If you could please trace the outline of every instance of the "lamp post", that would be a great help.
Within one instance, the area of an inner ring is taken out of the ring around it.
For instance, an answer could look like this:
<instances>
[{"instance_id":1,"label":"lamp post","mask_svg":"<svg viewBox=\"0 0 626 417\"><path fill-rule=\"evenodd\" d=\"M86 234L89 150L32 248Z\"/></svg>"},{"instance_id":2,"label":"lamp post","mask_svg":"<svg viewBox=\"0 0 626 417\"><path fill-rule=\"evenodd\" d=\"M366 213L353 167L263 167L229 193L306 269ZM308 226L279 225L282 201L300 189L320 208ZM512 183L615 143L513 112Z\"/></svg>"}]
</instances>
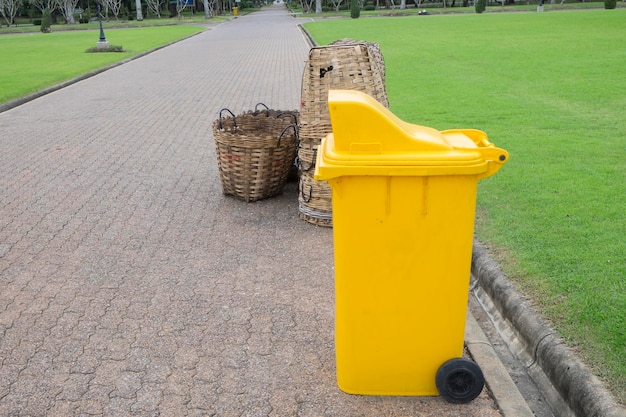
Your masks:
<instances>
[{"instance_id":1,"label":"lamp post","mask_svg":"<svg viewBox=\"0 0 626 417\"><path fill-rule=\"evenodd\" d=\"M102 24L101 5L100 0L96 0L98 16L100 32L99 40L96 45L97 50L98 49L105 49L109 47L109 43L106 39L103 29Z\"/></svg>"}]
</instances>

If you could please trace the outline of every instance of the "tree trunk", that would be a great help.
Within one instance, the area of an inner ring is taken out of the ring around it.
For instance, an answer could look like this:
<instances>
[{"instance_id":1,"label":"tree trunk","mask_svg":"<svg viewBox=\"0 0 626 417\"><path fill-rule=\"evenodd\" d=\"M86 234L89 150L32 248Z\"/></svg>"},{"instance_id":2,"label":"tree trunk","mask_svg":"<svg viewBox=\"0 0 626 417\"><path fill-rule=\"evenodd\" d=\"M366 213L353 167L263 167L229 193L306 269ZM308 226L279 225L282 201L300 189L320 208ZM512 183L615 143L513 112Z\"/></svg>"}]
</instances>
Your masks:
<instances>
[{"instance_id":1,"label":"tree trunk","mask_svg":"<svg viewBox=\"0 0 626 417\"><path fill-rule=\"evenodd\" d=\"M136 20L138 21L142 21L143 19L142 11L141 0L135 0L136 12Z\"/></svg>"},{"instance_id":2,"label":"tree trunk","mask_svg":"<svg viewBox=\"0 0 626 417\"><path fill-rule=\"evenodd\" d=\"M15 22L15 17L22 3L22 0L10 0L4 1L0 0L0 13L6 22L8 27L11 27Z\"/></svg>"},{"instance_id":3,"label":"tree trunk","mask_svg":"<svg viewBox=\"0 0 626 417\"><path fill-rule=\"evenodd\" d=\"M317 14L321 14L322 12L322 1L320 0L316 0L316 6L315 13Z\"/></svg>"},{"instance_id":4,"label":"tree trunk","mask_svg":"<svg viewBox=\"0 0 626 417\"><path fill-rule=\"evenodd\" d=\"M74 15L74 9L75 9L78 2L78 0L65 0L63 3L61 11L68 25L69 24L75 24Z\"/></svg>"},{"instance_id":5,"label":"tree trunk","mask_svg":"<svg viewBox=\"0 0 626 417\"><path fill-rule=\"evenodd\" d=\"M207 19L211 18L211 11L209 8L208 0L203 0L204 13L205 19Z\"/></svg>"}]
</instances>

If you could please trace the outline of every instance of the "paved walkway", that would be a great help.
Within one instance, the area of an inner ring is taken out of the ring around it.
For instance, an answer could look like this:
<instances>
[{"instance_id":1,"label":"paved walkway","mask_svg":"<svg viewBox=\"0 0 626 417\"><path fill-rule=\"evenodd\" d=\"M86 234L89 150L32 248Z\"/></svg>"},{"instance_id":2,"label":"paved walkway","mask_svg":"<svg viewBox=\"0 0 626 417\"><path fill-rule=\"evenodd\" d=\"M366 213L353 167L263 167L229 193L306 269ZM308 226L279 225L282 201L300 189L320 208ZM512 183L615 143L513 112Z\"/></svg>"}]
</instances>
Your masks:
<instances>
[{"instance_id":1,"label":"paved walkway","mask_svg":"<svg viewBox=\"0 0 626 417\"><path fill-rule=\"evenodd\" d=\"M449 405L440 398L363 397L344 394L336 387L333 342L333 299L332 230L309 225L298 219L296 186L292 184L277 198L249 204L221 195L210 126L221 106L243 112L261 101L276 109L298 109L301 79L309 45L282 6L272 6L243 17L0 114L0 416L499 416L486 392L469 405Z\"/></svg>"}]
</instances>

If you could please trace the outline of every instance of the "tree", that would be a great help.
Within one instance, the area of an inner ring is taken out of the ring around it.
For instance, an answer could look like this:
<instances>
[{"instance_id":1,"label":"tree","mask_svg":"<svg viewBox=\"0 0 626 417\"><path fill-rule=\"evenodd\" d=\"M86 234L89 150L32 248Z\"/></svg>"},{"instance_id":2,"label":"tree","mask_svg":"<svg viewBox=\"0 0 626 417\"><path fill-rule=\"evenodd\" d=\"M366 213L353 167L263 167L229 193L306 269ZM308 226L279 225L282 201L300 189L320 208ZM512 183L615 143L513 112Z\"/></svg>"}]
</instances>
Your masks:
<instances>
[{"instance_id":1,"label":"tree","mask_svg":"<svg viewBox=\"0 0 626 417\"><path fill-rule=\"evenodd\" d=\"M182 13L192 1L193 0L177 0L176 3L176 10L178 19L182 19Z\"/></svg>"},{"instance_id":2,"label":"tree","mask_svg":"<svg viewBox=\"0 0 626 417\"><path fill-rule=\"evenodd\" d=\"M360 16L360 8L358 2L358 0L350 0L351 18L359 18Z\"/></svg>"},{"instance_id":3,"label":"tree","mask_svg":"<svg viewBox=\"0 0 626 417\"><path fill-rule=\"evenodd\" d=\"M43 13L46 8L50 9L50 12L58 7L58 1L56 0L30 0L29 3L34 6L43 14Z\"/></svg>"},{"instance_id":4,"label":"tree","mask_svg":"<svg viewBox=\"0 0 626 417\"><path fill-rule=\"evenodd\" d=\"M14 23L15 16L17 15L18 10L21 6L24 0L0 0L0 13L6 22L9 27Z\"/></svg>"},{"instance_id":5,"label":"tree","mask_svg":"<svg viewBox=\"0 0 626 417\"><path fill-rule=\"evenodd\" d=\"M142 21L143 19L142 11L141 0L135 0L136 14L136 20L138 21Z\"/></svg>"},{"instance_id":6,"label":"tree","mask_svg":"<svg viewBox=\"0 0 626 417\"><path fill-rule=\"evenodd\" d=\"M102 5L104 6L107 11L107 13L109 9L113 14L116 20L119 20L119 15L121 8L122 4L122 0L100 0Z\"/></svg>"},{"instance_id":7,"label":"tree","mask_svg":"<svg viewBox=\"0 0 626 417\"><path fill-rule=\"evenodd\" d=\"M203 0L203 4L204 12L205 19L208 19L212 17L212 2L210 8L208 0ZM136 0L139 1L141 0Z\"/></svg>"},{"instance_id":8,"label":"tree","mask_svg":"<svg viewBox=\"0 0 626 417\"><path fill-rule=\"evenodd\" d=\"M146 0L146 1L148 8L148 12L152 12L157 18L161 18L160 11L161 6L162 4L162 0Z\"/></svg>"},{"instance_id":9,"label":"tree","mask_svg":"<svg viewBox=\"0 0 626 417\"><path fill-rule=\"evenodd\" d=\"M303 13L310 13L313 7L313 2L317 0L299 0Z\"/></svg>"},{"instance_id":10,"label":"tree","mask_svg":"<svg viewBox=\"0 0 626 417\"><path fill-rule=\"evenodd\" d=\"M335 12L338 12L340 7L343 2L343 0L330 0L332 4L335 9Z\"/></svg>"},{"instance_id":11,"label":"tree","mask_svg":"<svg viewBox=\"0 0 626 417\"><path fill-rule=\"evenodd\" d=\"M477 13L483 13L486 9L486 0L476 0L475 7L476 14Z\"/></svg>"},{"instance_id":12,"label":"tree","mask_svg":"<svg viewBox=\"0 0 626 417\"><path fill-rule=\"evenodd\" d=\"M320 0L316 0L316 4L315 13L317 14L321 14L322 12L322 1Z\"/></svg>"},{"instance_id":13,"label":"tree","mask_svg":"<svg viewBox=\"0 0 626 417\"><path fill-rule=\"evenodd\" d=\"M67 24L75 24L74 15L74 10L75 10L79 0L62 0L59 5L59 9L61 12Z\"/></svg>"},{"instance_id":14,"label":"tree","mask_svg":"<svg viewBox=\"0 0 626 417\"><path fill-rule=\"evenodd\" d=\"M49 7L45 7L42 13L41 29L40 27L40 29L42 33L50 33L51 31L51 25L52 21L51 16L51 12Z\"/></svg>"}]
</instances>

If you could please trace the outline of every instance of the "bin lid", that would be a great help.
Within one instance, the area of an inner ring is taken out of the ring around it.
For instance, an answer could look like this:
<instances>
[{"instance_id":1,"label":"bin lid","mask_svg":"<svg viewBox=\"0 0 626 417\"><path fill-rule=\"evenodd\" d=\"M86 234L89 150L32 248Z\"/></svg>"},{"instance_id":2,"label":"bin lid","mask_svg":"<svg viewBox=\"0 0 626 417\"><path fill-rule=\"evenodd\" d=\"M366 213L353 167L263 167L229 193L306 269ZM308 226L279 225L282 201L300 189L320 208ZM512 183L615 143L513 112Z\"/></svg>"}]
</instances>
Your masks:
<instances>
[{"instance_id":1,"label":"bin lid","mask_svg":"<svg viewBox=\"0 0 626 417\"><path fill-rule=\"evenodd\" d=\"M332 127L332 133L322 140L316 162L315 179L324 180L347 175L422 176L429 175L476 175L482 178L492 175L508 160L508 153L490 143L485 132L473 129L460 129L440 131L427 127L408 123L403 121L369 95L355 90L329 90L328 104Z\"/></svg>"}]
</instances>

